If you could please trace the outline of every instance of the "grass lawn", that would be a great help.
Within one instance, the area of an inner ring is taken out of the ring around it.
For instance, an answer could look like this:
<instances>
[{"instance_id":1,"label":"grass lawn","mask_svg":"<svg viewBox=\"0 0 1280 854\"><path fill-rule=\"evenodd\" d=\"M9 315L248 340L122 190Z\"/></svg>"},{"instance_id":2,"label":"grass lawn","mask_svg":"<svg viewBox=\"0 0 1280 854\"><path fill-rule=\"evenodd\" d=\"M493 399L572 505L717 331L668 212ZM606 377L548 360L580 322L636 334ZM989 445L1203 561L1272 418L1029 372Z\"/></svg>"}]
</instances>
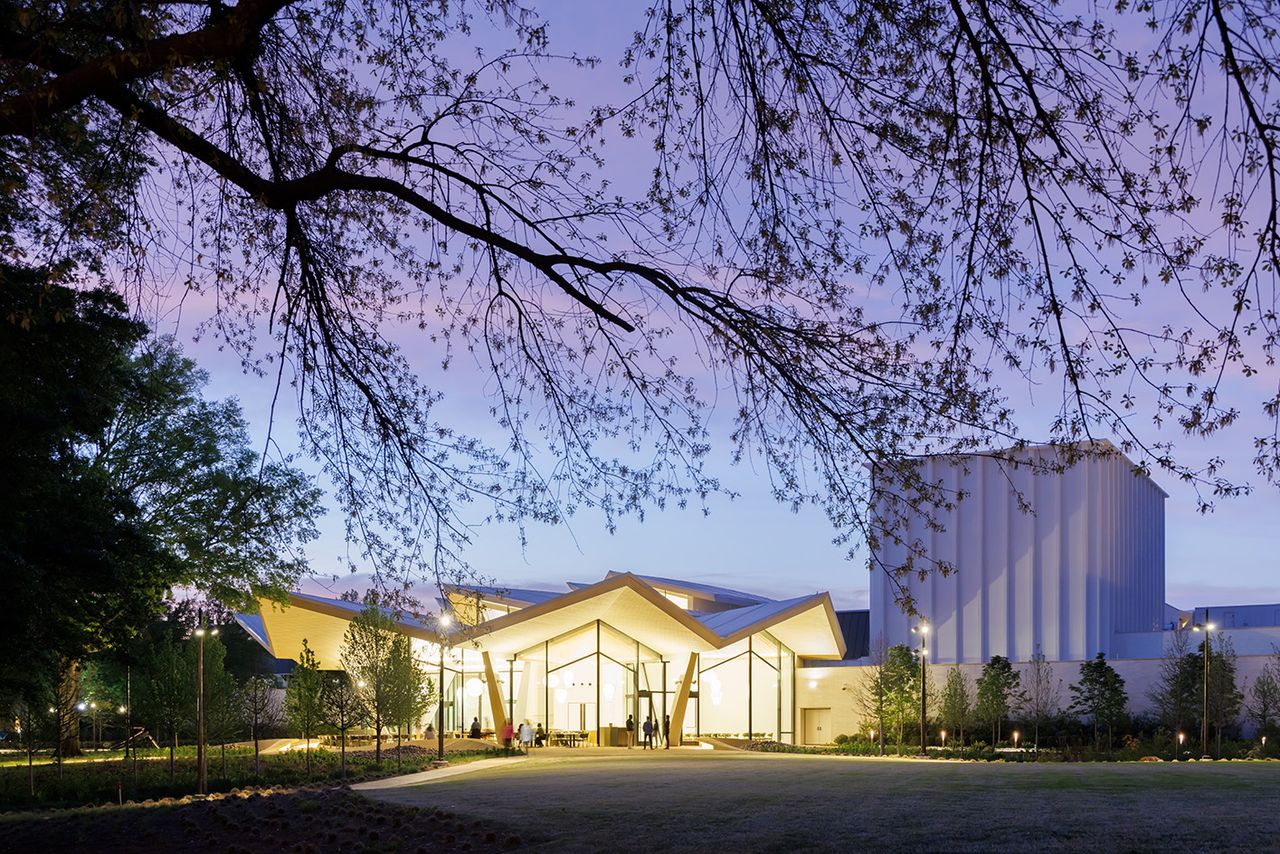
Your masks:
<instances>
[{"instance_id":1,"label":"grass lawn","mask_svg":"<svg viewBox=\"0 0 1280 854\"><path fill-rule=\"evenodd\" d=\"M1084 764L1026 764L929 762L833 757L682 751L585 756L551 755L431 783L364 793L383 801L451 811L460 815L504 822L527 843L554 851L709 850L754 851L834 850L995 851L1280 851L1280 763Z\"/></svg>"}]
</instances>

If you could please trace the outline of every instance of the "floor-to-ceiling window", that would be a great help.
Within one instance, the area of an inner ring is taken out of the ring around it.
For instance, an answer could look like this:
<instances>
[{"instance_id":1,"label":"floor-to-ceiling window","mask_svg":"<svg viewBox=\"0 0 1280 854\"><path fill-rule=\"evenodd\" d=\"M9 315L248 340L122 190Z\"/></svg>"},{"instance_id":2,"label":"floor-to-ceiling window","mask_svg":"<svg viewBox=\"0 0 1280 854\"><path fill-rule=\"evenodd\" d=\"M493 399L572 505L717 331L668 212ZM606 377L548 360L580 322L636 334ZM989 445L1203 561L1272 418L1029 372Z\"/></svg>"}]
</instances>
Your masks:
<instances>
[{"instance_id":1,"label":"floor-to-ceiling window","mask_svg":"<svg viewBox=\"0 0 1280 854\"><path fill-rule=\"evenodd\" d=\"M513 704L515 720L543 724L550 733L578 736L592 743L619 744L628 715L642 722L646 714L663 714L670 704L669 691L662 680L662 656L601 620L592 622L531 647L517 654L515 664L522 674L522 685Z\"/></svg>"},{"instance_id":2,"label":"floor-to-ceiling window","mask_svg":"<svg viewBox=\"0 0 1280 854\"><path fill-rule=\"evenodd\" d=\"M696 734L734 738L770 739L790 742L794 740L794 653L769 633L760 632L717 652L700 655L694 723Z\"/></svg>"}]
</instances>

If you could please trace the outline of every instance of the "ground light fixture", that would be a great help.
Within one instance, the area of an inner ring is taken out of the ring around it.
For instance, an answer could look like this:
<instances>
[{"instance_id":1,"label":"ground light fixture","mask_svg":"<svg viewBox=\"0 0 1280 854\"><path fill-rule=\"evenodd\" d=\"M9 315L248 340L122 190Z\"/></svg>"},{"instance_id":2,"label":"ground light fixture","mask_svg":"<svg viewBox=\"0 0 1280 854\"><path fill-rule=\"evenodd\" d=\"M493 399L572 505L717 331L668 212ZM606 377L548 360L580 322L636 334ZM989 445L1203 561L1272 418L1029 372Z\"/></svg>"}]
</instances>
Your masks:
<instances>
[{"instance_id":1,"label":"ground light fixture","mask_svg":"<svg viewBox=\"0 0 1280 854\"><path fill-rule=\"evenodd\" d=\"M927 681L926 667L927 651L926 640L929 630L929 624L923 621L918 625L912 628L912 632L920 635L920 688L921 698L920 721L920 754L923 756L927 754Z\"/></svg>"},{"instance_id":2,"label":"ground light fixture","mask_svg":"<svg viewBox=\"0 0 1280 854\"><path fill-rule=\"evenodd\" d=\"M1185 733L1181 732L1177 733L1178 750L1178 754L1175 758L1175 760L1179 759L1183 751L1183 745L1185 741Z\"/></svg>"},{"instance_id":3,"label":"ground light fixture","mask_svg":"<svg viewBox=\"0 0 1280 854\"><path fill-rule=\"evenodd\" d=\"M1020 733L1015 729L1012 733L1013 743L1014 749L1017 750Z\"/></svg>"},{"instance_id":4,"label":"ground light fixture","mask_svg":"<svg viewBox=\"0 0 1280 854\"><path fill-rule=\"evenodd\" d=\"M946 739L947 733L945 729L941 730L940 729L941 746L945 751L946 745Z\"/></svg>"},{"instance_id":5,"label":"ground light fixture","mask_svg":"<svg viewBox=\"0 0 1280 854\"><path fill-rule=\"evenodd\" d=\"M1202 760L1208 760L1212 758L1209 753L1209 688L1211 645L1210 633L1216 629L1215 624L1209 621L1209 613L1207 608L1203 623L1195 623L1192 628L1197 632L1203 631L1205 635L1203 647L1203 685L1202 700L1203 704L1201 736Z\"/></svg>"}]
</instances>

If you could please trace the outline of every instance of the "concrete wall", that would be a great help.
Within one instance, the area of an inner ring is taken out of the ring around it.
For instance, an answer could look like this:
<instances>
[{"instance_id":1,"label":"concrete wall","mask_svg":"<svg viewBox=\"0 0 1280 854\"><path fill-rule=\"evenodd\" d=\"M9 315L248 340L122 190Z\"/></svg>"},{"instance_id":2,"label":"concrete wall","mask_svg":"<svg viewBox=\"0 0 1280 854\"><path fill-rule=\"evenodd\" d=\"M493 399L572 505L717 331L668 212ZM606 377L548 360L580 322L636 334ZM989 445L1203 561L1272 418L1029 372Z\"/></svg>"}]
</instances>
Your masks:
<instances>
[{"instance_id":1,"label":"concrete wall","mask_svg":"<svg viewBox=\"0 0 1280 854\"><path fill-rule=\"evenodd\" d=\"M1052 660L1081 660L1101 651L1109 654L1114 633L1158 630L1164 625L1164 493L1149 479L1135 474L1124 456L1083 459L1061 474L1037 474L1027 465L1012 465L985 458L934 457L924 461L923 476L954 493L967 494L950 510L931 511L943 530L931 530L924 509L909 519L902 546L887 542L879 548L879 558L890 567L903 563L909 542L919 542L933 558L951 563L956 571L946 579L934 573L923 581L913 576L905 582L931 626L930 658L933 663L981 663L996 654L1027 661L1038 647ZM871 637L883 636L889 645L911 642L910 624L895 602L895 588L882 572L873 572L870 591ZM1032 514L1021 510L1018 494L1031 506ZM1029 448L1026 459L1050 452Z\"/></svg>"}]
</instances>

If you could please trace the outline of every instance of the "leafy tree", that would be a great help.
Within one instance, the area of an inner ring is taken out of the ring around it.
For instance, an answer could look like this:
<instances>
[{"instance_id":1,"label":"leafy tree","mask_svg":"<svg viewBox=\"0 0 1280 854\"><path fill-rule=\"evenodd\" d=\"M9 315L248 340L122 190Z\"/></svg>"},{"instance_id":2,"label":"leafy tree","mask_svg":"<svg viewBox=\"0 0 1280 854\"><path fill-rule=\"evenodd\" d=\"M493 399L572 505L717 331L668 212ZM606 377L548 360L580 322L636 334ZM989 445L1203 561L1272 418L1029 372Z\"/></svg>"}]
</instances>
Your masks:
<instances>
[{"instance_id":1,"label":"leafy tree","mask_svg":"<svg viewBox=\"0 0 1280 854\"><path fill-rule=\"evenodd\" d=\"M306 561L296 548L318 536L313 520L320 511L319 493L309 477L291 466L289 461L264 461L251 449L247 428L237 400L208 401L201 395L209 377L167 337L146 341L129 361L125 397L102 434L87 448L92 465L104 474L116 491L131 498L139 508L139 519L147 534L171 553L180 572L171 583L196 588L220 604L249 609L255 608L260 597L283 597L306 570Z\"/></svg>"},{"instance_id":2,"label":"leafy tree","mask_svg":"<svg viewBox=\"0 0 1280 854\"><path fill-rule=\"evenodd\" d=\"M1202 658L1191 654L1191 628L1182 626L1172 632L1160 664L1159 678L1148 695L1165 725L1169 727L1176 738L1177 733L1185 731L1186 726L1199 719L1201 683L1201 668Z\"/></svg>"},{"instance_id":3,"label":"leafy tree","mask_svg":"<svg viewBox=\"0 0 1280 854\"><path fill-rule=\"evenodd\" d=\"M309 479L285 462L261 462L250 446L236 402L206 403L199 394L206 377L167 340L143 342L144 328L124 318L124 303L105 292L81 293L52 284L34 272L0 265L0 363L5 369L0 386L0 417L14 439L13 454L4 458L3 480L20 485L0 499L0 560L13 569L15 617L0 632L15 657L0 665L0 683L22 681L31 671L8 662L60 656L74 662L95 651L124 648L161 610L169 589L187 586L241 606L263 595L281 595L306 567L295 547L314 537L319 495ZM79 750L74 730L64 737L66 754ZM79 680L79 667L70 667L69 678Z\"/></svg>"},{"instance_id":4,"label":"leafy tree","mask_svg":"<svg viewBox=\"0 0 1280 854\"><path fill-rule=\"evenodd\" d=\"M906 727L913 721L918 720L915 715L919 705L919 654L901 643L888 648L882 674L885 699L886 723L896 730L896 744L899 754L902 750Z\"/></svg>"},{"instance_id":5,"label":"leafy tree","mask_svg":"<svg viewBox=\"0 0 1280 854\"><path fill-rule=\"evenodd\" d=\"M351 621L344 636L341 656L344 669L354 681L375 735L375 762L381 763L382 730L388 724L396 721L397 688L395 676L392 672L393 650L401 636L391 612L383 606L377 594L371 591L365 599L364 607Z\"/></svg>"},{"instance_id":6,"label":"leafy tree","mask_svg":"<svg viewBox=\"0 0 1280 854\"><path fill-rule=\"evenodd\" d=\"M340 745L340 764L342 780L346 779L345 755L347 734L351 729L361 726L367 721L368 717L361 695L350 675L343 671L326 673L323 684L322 703L325 723L339 735Z\"/></svg>"},{"instance_id":7,"label":"leafy tree","mask_svg":"<svg viewBox=\"0 0 1280 854\"><path fill-rule=\"evenodd\" d=\"M939 715L942 725L952 733L956 744L963 745L965 729L974 712L973 703L973 694L970 682L959 667L953 667L948 670L941 695Z\"/></svg>"},{"instance_id":8,"label":"leafy tree","mask_svg":"<svg viewBox=\"0 0 1280 854\"><path fill-rule=\"evenodd\" d=\"M1239 492L1218 466L1185 461L1151 438L1168 421L1196 437L1229 427L1246 408L1276 409L1270 395L1229 406L1232 371L1248 377L1269 361L1279 330L1269 293L1280 265L1280 158L1272 93L1280 82L1270 6L1258 2L1063 4L1042 0L924 3L659 2L616 47L625 91L582 105L557 88L559 80L599 82L598 62L558 51L546 19L503 3L487 16L450 4L244 0L232 6L159 0L120 11L114 4L36 4L4 19L0 43L1 247L68 268L122 270L121 282L154 281L158 258L193 258L190 287L219 305L215 328L255 367L293 371L305 442L330 467L344 506L379 566L456 568L469 533L459 509L483 494L504 517L558 520L581 503L602 507L607 519L672 500L695 500L720 486L703 469L712 427L703 404L728 382L742 401L729 441L741 453L760 447L781 501L822 504L843 536L892 537L905 510L949 500L912 465L918 454L1007 445L1014 431L1006 397L993 388L990 352L1021 380L1060 374L1063 398L1044 438L1064 444L1109 428L1146 465L1164 467L1214 496ZM455 351L482 353L501 399L492 409L505 439L489 448L433 419L437 393L403 359L386 327L404 319L447 365ZM1267 430L1256 438L1254 464L1267 483L1280 479L1280 442ZM622 189L604 163L621 140L641 189ZM1194 304L1181 324L1140 308L1171 293ZM934 568L925 541L909 538L899 574ZM870 463L893 497L873 506L859 464ZM541 467L533 450L544 434L557 465ZM610 459L609 446L636 448L635 459ZM695 347L706 356L686 365L677 356Z\"/></svg>"},{"instance_id":9,"label":"leafy tree","mask_svg":"<svg viewBox=\"0 0 1280 854\"><path fill-rule=\"evenodd\" d=\"M875 725L873 735L878 741L880 755L884 754L885 731L887 717L886 700L886 686L884 670L887 658L888 648L882 636L878 636L871 644L868 665L863 669L866 678L853 689L846 685L843 690L854 690L855 705L864 719L870 719Z\"/></svg>"},{"instance_id":10,"label":"leafy tree","mask_svg":"<svg viewBox=\"0 0 1280 854\"><path fill-rule=\"evenodd\" d=\"M163 635L152 643L143 663L143 670L137 692L140 717L149 722L159 737L169 744L169 762L171 778L175 775L174 757L180 733L194 717L194 694L195 680L194 657L187 654L182 643L175 641L170 635Z\"/></svg>"},{"instance_id":11,"label":"leafy tree","mask_svg":"<svg viewBox=\"0 0 1280 854\"><path fill-rule=\"evenodd\" d=\"M324 718L322 699L323 677L316 657L304 638L302 649L289 679L284 702L285 716L291 727L302 736L306 743L306 771L309 778L311 772L311 739L317 735Z\"/></svg>"},{"instance_id":12,"label":"leafy tree","mask_svg":"<svg viewBox=\"0 0 1280 854\"><path fill-rule=\"evenodd\" d=\"M235 678L225 668L226 650L220 631L216 634L209 632L204 636L204 660L203 675L205 732L206 742L220 746L222 773L226 777L226 743L235 739L241 731L243 720ZM187 643L186 648L191 660L190 667L193 673L197 672L196 663L197 643Z\"/></svg>"},{"instance_id":13,"label":"leafy tree","mask_svg":"<svg viewBox=\"0 0 1280 854\"><path fill-rule=\"evenodd\" d=\"M1081 664L1079 681L1069 686L1072 697L1070 711L1086 716L1092 725L1094 742L1098 744L1100 728L1105 727L1107 731L1107 747L1109 751L1113 743L1112 727L1122 721L1126 713L1128 699L1123 679L1106 660L1105 654L1099 651L1094 658Z\"/></svg>"},{"instance_id":14,"label":"leafy tree","mask_svg":"<svg viewBox=\"0 0 1280 854\"><path fill-rule=\"evenodd\" d=\"M1025 700L1021 707L1033 724L1034 749L1038 752L1040 726L1059 710L1062 690L1062 680L1055 678L1052 665L1048 661L1038 645L1025 672Z\"/></svg>"},{"instance_id":15,"label":"leafy tree","mask_svg":"<svg viewBox=\"0 0 1280 854\"><path fill-rule=\"evenodd\" d=\"M260 740L265 732L271 731L280 724L280 708L275 699L276 685L273 678L263 675L256 675L248 678L242 685L239 692L239 701L245 723L254 746L254 775L260 777Z\"/></svg>"},{"instance_id":16,"label":"leafy tree","mask_svg":"<svg viewBox=\"0 0 1280 854\"><path fill-rule=\"evenodd\" d=\"M1003 723L1021 703L1023 699L1020 676L1006 657L995 655L984 665L976 685L976 717L991 726L993 746L999 743Z\"/></svg>"},{"instance_id":17,"label":"leafy tree","mask_svg":"<svg viewBox=\"0 0 1280 854\"><path fill-rule=\"evenodd\" d=\"M0 263L0 432L6 439L0 463L0 563L6 579L6 618L0 621L0 641L6 653L0 661L0 686L37 688L43 674L60 669L71 682L64 690L78 695L79 663L89 653L127 642L155 615L174 575L171 559L146 534L128 495L119 493L81 454L81 447L103 432L123 400L128 382L128 355L144 331L126 317L122 300L101 290L77 291L50 283L46 274ZM68 755L79 751L74 726L59 739Z\"/></svg>"},{"instance_id":18,"label":"leafy tree","mask_svg":"<svg viewBox=\"0 0 1280 854\"><path fill-rule=\"evenodd\" d=\"M1268 662L1250 686L1246 706L1246 712L1256 731L1260 734L1268 734L1274 730L1277 718L1280 713L1280 678L1277 678L1277 668L1273 662Z\"/></svg>"},{"instance_id":19,"label":"leafy tree","mask_svg":"<svg viewBox=\"0 0 1280 854\"><path fill-rule=\"evenodd\" d=\"M1238 719L1243 705L1243 695L1237 684L1237 657L1230 636L1220 632L1219 637L1210 648L1209 709L1209 719L1217 743L1215 756L1222 757L1221 745L1224 729L1233 727ZM1202 665L1204 659L1198 656ZM1201 656L1204 649L1201 644Z\"/></svg>"},{"instance_id":20,"label":"leafy tree","mask_svg":"<svg viewBox=\"0 0 1280 854\"><path fill-rule=\"evenodd\" d=\"M387 670L389 702L387 712L390 721L394 721L399 734L402 727L411 734L413 726L436 701L435 685L427 676L424 666L413 653L410 638L397 631L390 650ZM397 768L402 764L402 752L398 738L397 749Z\"/></svg>"}]
</instances>

